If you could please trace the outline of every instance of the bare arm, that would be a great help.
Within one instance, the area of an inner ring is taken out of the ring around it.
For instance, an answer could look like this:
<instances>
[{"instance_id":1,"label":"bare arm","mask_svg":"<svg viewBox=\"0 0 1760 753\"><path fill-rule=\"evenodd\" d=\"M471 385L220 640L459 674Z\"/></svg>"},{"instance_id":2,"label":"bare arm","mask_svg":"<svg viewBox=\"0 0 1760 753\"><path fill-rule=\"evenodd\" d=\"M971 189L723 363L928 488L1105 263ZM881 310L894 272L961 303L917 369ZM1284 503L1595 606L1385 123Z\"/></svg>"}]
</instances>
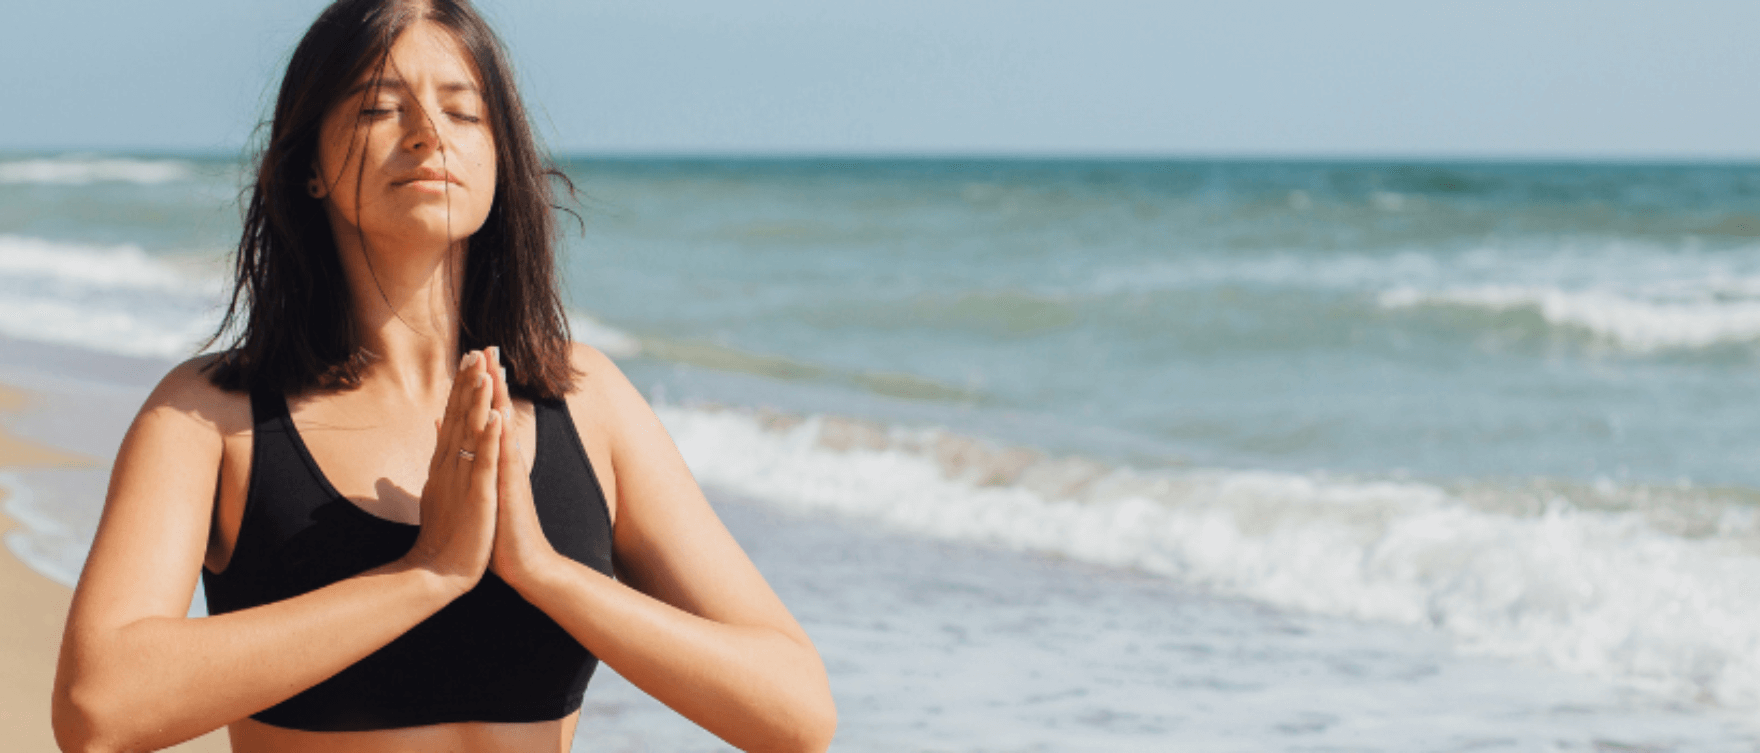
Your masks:
<instances>
[{"instance_id":1,"label":"bare arm","mask_svg":"<svg viewBox=\"0 0 1760 753\"><path fill-rule=\"evenodd\" d=\"M742 750L821 751L829 746L837 719L823 664L812 643L713 512L667 433L643 398L607 358L585 346L577 346L577 364L585 372L583 397L606 422L611 438L617 508L614 544L622 584L553 551L539 530L529 493L511 445L503 448L501 511L494 556L496 572L619 674L686 717ZM507 404L503 390L497 404Z\"/></svg>"},{"instance_id":2,"label":"bare arm","mask_svg":"<svg viewBox=\"0 0 1760 753\"><path fill-rule=\"evenodd\" d=\"M277 703L347 667L392 640L470 588L486 566L493 526L494 472L489 464L461 468L442 464L439 451L423 496L423 529L411 554L395 563L287 600L223 615L191 620L185 617L208 539L225 434L250 425L248 406L239 417L240 398L211 387L193 363L179 367L155 390L125 437L114 467L105 511L73 601L63 642L54 695L53 721L58 742L66 750L116 750L158 748L192 738ZM474 379L459 379L452 393L440 448L476 441L480 455L497 455L500 423L488 410L491 389L465 389Z\"/></svg>"}]
</instances>

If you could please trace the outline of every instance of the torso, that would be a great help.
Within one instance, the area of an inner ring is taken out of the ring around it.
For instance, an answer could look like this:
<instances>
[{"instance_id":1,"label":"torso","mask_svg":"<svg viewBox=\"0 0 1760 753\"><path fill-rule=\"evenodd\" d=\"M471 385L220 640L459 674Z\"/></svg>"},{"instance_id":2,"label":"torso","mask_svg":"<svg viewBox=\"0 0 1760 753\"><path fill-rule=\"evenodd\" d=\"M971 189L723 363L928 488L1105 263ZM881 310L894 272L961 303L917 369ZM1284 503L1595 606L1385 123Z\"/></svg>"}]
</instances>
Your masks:
<instances>
[{"instance_id":1,"label":"torso","mask_svg":"<svg viewBox=\"0 0 1760 753\"><path fill-rule=\"evenodd\" d=\"M419 524L419 499L435 440L433 417L443 413L443 403L425 407L383 398L366 387L353 391L305 394L287 400L293 423L321 472L338 493L369 515L398 523ZM242 753L265 753L316 749L379 753L408 750L502 751L568 750L579 712L555 720L517 723L453 723L368 731L316 732L282 728L245 718L231 726L233 748ZM226 432L215 506L215 519L205 560L208 570L223 571L235 553L249 489L253 444L249 395L237 394L224 422L236 430ZM590 404L572 395L568 407L581 442L603 489L608 517L616 516L616 486L608 435ZM534 408L528 401L516 401L513 426L528 468L538 442Z\"/></svg>"}]
</instances>

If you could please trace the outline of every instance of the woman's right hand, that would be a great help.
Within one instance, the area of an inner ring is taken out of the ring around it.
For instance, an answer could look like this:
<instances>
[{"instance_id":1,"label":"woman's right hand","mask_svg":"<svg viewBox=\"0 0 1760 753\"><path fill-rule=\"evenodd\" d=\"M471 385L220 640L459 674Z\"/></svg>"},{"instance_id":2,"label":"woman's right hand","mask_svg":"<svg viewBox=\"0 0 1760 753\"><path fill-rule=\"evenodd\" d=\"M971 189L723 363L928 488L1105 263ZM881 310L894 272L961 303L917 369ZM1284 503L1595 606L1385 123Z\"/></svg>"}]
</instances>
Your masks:
<instances>
[{"instance_id":1,"label":"woman's right hand","mask_svg":"<svg viewBox=\"0 0 1760 753\"><path fill-rule=\"evenodd\" d=\"M406 560L455 581L464 592L474 586L488 566L493 544L497 511L497 472L502 424L501 412L490 409L494 391L483 351L467 353L455 377L444 416L439 422L437 441L420 501L420 533Z\"/></svg>"}]
</instances>

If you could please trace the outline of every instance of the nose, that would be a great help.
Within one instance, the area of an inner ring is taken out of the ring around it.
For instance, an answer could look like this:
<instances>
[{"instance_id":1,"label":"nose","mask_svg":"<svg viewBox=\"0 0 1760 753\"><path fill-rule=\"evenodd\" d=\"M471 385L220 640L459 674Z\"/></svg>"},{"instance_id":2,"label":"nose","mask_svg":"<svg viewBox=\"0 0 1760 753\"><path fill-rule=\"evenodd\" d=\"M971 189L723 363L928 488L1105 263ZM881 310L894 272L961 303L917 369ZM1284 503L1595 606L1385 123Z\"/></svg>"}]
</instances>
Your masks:
<instances>
[{"instance_id":1,"label":"nose","mask_svg":"<svg viewBox=\"0 0 1760 753\"><path fill-rule=\"evenodd\" d=\"M437 150L442 147L435 121L425 108L411 108L410 114L406 117L405 130L402 141L402 148L411 151L420 151Z\"/></svg>"}]
</instances>

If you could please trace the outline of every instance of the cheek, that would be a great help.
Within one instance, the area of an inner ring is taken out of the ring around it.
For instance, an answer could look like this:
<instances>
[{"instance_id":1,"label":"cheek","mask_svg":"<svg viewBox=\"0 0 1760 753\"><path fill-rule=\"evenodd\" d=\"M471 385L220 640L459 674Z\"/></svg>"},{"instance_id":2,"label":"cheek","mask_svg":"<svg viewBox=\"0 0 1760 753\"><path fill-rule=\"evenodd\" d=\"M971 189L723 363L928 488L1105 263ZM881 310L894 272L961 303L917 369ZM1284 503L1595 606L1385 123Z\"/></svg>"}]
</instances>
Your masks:
<instances>
[{"instance_id":1,"label":"cheek","mask_svg":"<svg viewBox=\"0 0 1760 753\"><path fill-rule=\"evenodd\" d=\"M481 177L493 180L496 172L496 156L494 142L486 136L473 138L469 149L465 151L471 164L471 171Z\"/></svg>"},{"instance_id":2,"label":"cheek","mask_svg":"<svg viewBox=\"0 0 1760 753\"><path fill-rule=\"evenodd\" d=\"M478 140L470 152L471 171L473 175L473 184L486 187L486 191L480 192L474 203L479 204L481 212L486 215L492 205L497 181L497 157L493 141L485 137Z\"/></svg>"},{"instance_id":3,"label":"cheek","mask_svg":"<svg viewBox=\"0 0 1760 753\"><path fill-rule=\"evenodd\" d=\"M358 173L358 166L360 162L358 150L351 150L346 140L339 143L337 138L326 138L319 146L316 169L329 191L329 198L334 201L345 196L354 196L356 188L354 178Z\"/></svg>"},{"instance_id":4,"label":"cheek","mask_svg":"<svg viewBox=\"0 0 1760 753\"><path fill-rule=\"evenodd\" d=\"M344 162L350 155L350 148L353 135L347 127L335 118L327 118L321 129L317 146L317 160L319 169L328 181L334 182L342 168Z\"/></svg>"}]
</instances>

